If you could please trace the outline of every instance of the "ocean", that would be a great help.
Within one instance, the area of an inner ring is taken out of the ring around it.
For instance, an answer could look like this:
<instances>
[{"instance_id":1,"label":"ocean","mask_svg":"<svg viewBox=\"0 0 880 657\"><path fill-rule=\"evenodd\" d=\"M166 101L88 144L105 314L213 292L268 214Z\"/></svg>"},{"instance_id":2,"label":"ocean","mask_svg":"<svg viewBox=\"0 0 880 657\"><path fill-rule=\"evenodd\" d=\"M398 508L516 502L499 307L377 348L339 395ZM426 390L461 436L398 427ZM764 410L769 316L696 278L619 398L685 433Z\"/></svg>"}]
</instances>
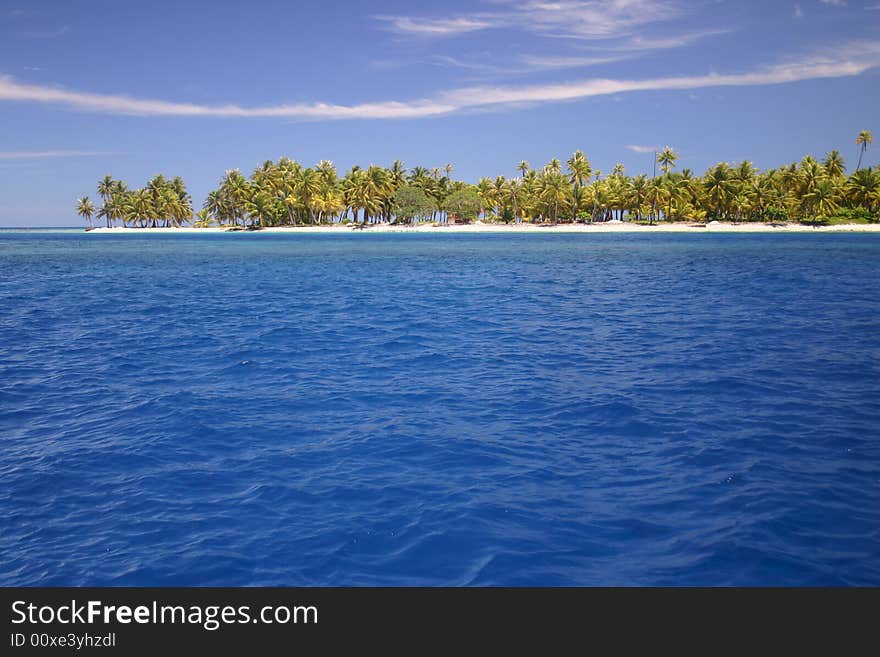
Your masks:
<instances>
[{"instance_id":1,"label":"ocean","mask_svg":"<svg viewBox=\"0 0 880 657\"><path fill-rule=\"evenodd\" d=\"M0 585L880 585L880 234L310 235L283 234L125 235L6 230L0 241Z\"/></svg>"}]
</instances>

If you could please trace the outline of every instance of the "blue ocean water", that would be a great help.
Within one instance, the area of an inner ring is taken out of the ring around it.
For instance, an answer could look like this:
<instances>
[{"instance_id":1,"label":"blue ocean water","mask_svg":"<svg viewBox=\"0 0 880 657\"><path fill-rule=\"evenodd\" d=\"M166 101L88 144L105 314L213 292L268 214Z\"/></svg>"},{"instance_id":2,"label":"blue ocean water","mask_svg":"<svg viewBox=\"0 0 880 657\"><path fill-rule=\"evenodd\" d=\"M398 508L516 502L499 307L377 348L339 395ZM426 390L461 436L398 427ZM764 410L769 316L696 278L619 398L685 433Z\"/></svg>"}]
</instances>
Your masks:
<instances>
[{"instance_id":1,"label":"blue ocean water","mask_svg":"<svg viewBox=\"0 0 880 657\"><path fill-rule=\"evenodd\" d=\"M0 585L880 585L880 234L711 235L125 235L4 231L0 241Z\"/></svg>"}]
</instances>

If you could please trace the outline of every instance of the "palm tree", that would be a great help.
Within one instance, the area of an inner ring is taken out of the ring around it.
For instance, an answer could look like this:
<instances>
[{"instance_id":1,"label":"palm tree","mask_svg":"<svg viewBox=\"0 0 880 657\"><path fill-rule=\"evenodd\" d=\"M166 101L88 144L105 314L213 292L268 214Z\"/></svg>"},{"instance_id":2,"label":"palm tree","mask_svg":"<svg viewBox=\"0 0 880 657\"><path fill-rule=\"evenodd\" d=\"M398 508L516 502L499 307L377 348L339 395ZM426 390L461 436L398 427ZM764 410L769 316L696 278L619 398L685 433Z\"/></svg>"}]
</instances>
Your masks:
<instances>
[{"instance_id":1,"label":"palm tree","mask_svg":"<svg viewBox=\"0 0 880 657\"><path fill-rule=\"evenodd\" d=\"M196 213L197 220L195 221L193 225L198 228L202 228L209 227L213 222L208 209L203 209Z\"/></svg>"},{"instance_id":2,"label":"palm tree","mask_svg":"<svg viewBox=\"0 0 880 657\"><path fill-rule=\"evenodd\" d=\"M388 207L388 201L392 193L391 186L391 176L388 170L380 166L370 165L366 171L366 178L365 182L366 190L365 219L371 217L375 219L382 218L386 220L391 219L387 215L383 217L381 212Z\"/></svg>"},{"instance_id":3,"label":"palm tree","mask_svg":"<svg viewBox=\"0 0 880 657\"><path fill-rule=\"evenodd\" d=\"M626 189L628 209L636 214L636 221L641 220L641 210L646 200L649 182L645 174L641 174L629 180Z\"/></svg>"},{"instance_id":4,"label":"palm tree","mask_svg":"<svg viewBox=\"0 0 880 657\"><path fill-rule=\"evenodd\" d=\"M730 201L734 193L734 186L731 176L731 169L727 163L720 163L707 172L703 179L703 190L706 195L707 200L714 211L716 216L727 214Z\"/></svg>"},{"instance_id":5,"label":"palm tree","mask_svg":"<svg viewBox=\"0 0 880 657\"><path fill-rule=\"evenodd\" d=\"M320 160L315 168L320 175L323 181L327 183L334 183L337 181L338 175L335 167L332 161L326 160Z\"/></svg>"},{"instance_id":6,"label":"palm tree","mask_svg":"<svg viewBox=\"0 0 880 657\"><path fill-rule=\"evenodd\" d=\"M594 169L582 151L575 151L563 166L557 157L535 172L524 159L516 165L521 177L481 178L477 185L451 180L452 165L439 168L414 167L409 173L399 159L390 166L353 167L341 179L331 161L323 160L310 169L287 157L262 162L247 179L237 168L226 171L217 188L209 193L194 221L192 200L181 177L154 176L140 189L129 190L126 184L107 175L98 182L97 190L103 202L97 210L86 197L77 200L77 212L91 227L93 216L105 220L108 227L121 220L124 226L180 226L192 221L194 225L259 223L264 226L342 221L347 215L366 223L392 220L395 192L409 185L425 195L431 206L430 219L444 221L450 208L461 214L462 198L477 199L482 216L503 221L577 221L591 207L590 220L604 221L629 215L640 221L647 213L652 223L661 216L670 221L683 218L739 220L795 219L812 221L841 207L859 212L858 219L873 221L880 206L880 168L860 168L871 133L863 130L858 139L862 151L856 171L847 177L844 160L838 150L829 151L820 164L814 157L761 172L748 160L734 166L722 162L696 177L688 169L673 172L679 157L669 146L655 154L654 164L662 169L662 177L627 176L619 163L607 178Z\"/></svg>"},{"instance_id":7,"label":"palm tree","mask_svg":"<svg viewBox=\"0 0 880 657\"><path fill-rule=\"evenodd\" d=\"M678 156L672 148L667 146L657 155L657 161L660 165L661 170L667 175L672 167L673 169L678 158Z\"/></svg>"},{"instance_id":8,"label":"palm tree","mask_svg":"<svg viewBox=\"0 0 880 657\"><path fill-rule=\"evenodd\" d=\"M822 163L828 176L834 178L843 177L845 174L845 164L842 156L839 151L835 149L827 154Z\"/></svg>"},{"instance_id":9,"label":"palm tree","mask_svg":"<svg viewBox=\"0 0 880 657\"><path fill-rule=\"evenodd\" d=\"M553 223L557 224L560 203L564 204L568 201L570 190L569 183L563 175L556 173L551 173L545 177L543 184L542 198L549 208L553 207Z\"/></svg>"},{"instance_id":10,"label":"palm tree","mask_svg":"<svg viewBox=\"0 0 880 657\"><path fill-rule=\"evenodd\" d=\"M861 130L856 139L856 144L860 146L860 154L857 169L857 172L860 168L862 157L866 151L868 145L873 142L873 138L872 133L868 130Z\"/></svg>"},{"instance_id":11,"label":"palm tree","mask_svg":"<svg viewBox=\"0 0 880 657\"><path fill-rule=\"evenodd\" d=\"M313 205L317 209L319 222L323 223L324 219L328 217L333 217L345 209L345 205L342 193L337 187L330 184L325 183L313 201Z\"/></svg>"},{"instance_id":12,"label":"palm tree","mask_svg":"<svg viewBox=\"0 0 880 657\"><path fill-rule=\"evenodd\" d=\"M544 172L551 174L557 174L561 173L562 169L561 163L558 158L553 158L544 168Z\"/></svg>"},{"instance_id":13,"label":"palm tree","mask_svg":"<svg viewBox=\"0 0 880 657\"><path fill-rule=\"evenodd\" d=\"M819 181L816 185L804 198L809 208L812 208L814 221L820 216L828 216L837 210L838 206L836 201L837 193L836 187L832 181L828 179L824 179Z\"/></svg>"},{"instance_id":14,"label":"palm tree","mask_svg":"<svg viewBox=\"0 0 880 657\"><path fill-rule=\"evenodd\" d=\"M487 218L488 210L496 207L496 189L494 184L489 178L483 177L478 182L476 186L481 202L480 212L484 215L484 219Z\"/></svg>"},{"instance_id":15,"label":"palm tree","mask_svg":"<svg viewBox=\"0 0 880 657\"><path fill-rule=\"evenodd\" d=\"M246 203L250 198L253 191L248 181L237 168L226 171L220 185L220 192L227 215L233 225L237 225L240 218L244 224L246 215Z\"/></svg>"},{"instance_id":16,"label":"palm tree","mask_svg":"<svg viewBox=\"0 0 880 657\"><path fill-rule=\"evenodd\" d=\"M880 171L875 172L872 168L855 171L846 183L846 191L847 195L852 202L871 211L880 196Z\"/></svg>"},{"instance_id":17,"label":"palm tree","mask_svg":"<svg viewBox=\"0 0 880 657\"><path fill-rule=\"evenodd\" d=\"M589 181L592 171L591 163L581 150L577 150L566 162L567 169L570 175L569 179L573 186L574 202L572 205L572 221L576 221L579 208L579 203L583 201L582 195L578 195L578 190Z\"/></svg>"},{"instance_id":18,"label":"palm tree","mask_svg":"<svg viewBox=\"0 0 880 657\"><path fill-rule=\"evenodd\" d=\"M228 210L227 205L220 190L213 190L208 194L203 206L203 211L207 212L215 220L222 225L228 218Z\"/></svg>"},{"instance_id":19,"label":"palm tree","mask_svg":"<svg viewBox=\"0 0 880 657\"><path fill-rule=\"evenodd\" d=\"M575 187L580 187L588 181L592 173L592 168L589 160L582 151L578 150L566 161L566 166L570 176L570 180ZM555 159L553 163L558 162Z\"/></svg>"},{"instance_id":20,"label":"palm tree","mask_svg":"<svg viewBox=\"0 0 880 657\"><path fill-rule=\"evenodd\" d=\"M316 223L316 214L317 208L314 202L315 197L320 193L322 186L321 176L315 169L307 168L301 171L295 190L296 196L300 201L308 218L310 223Z\"/></svg>"},{"instance_id":21,"label":"palm tree","mask_svg":"<svg viewBox=\"0 0 880 657\"><path fill-rule=\"evenodd\" d=\"M249 214L257 219L261 227L265 227L267 222L271 222L275 219L278 208L275 197L271 196L267 190L260 190L255 193L251 199L246 202L246 207Z\"/></svg>"},{"instance_id":22,"label":"palm tree","mask_svg":"<svg viewBox=\"0 0 880 657\"><path fill-rule=\"evenodd\" d=\"M652 211L649 218L649 223L653 224L656 218L657 208L662 208L664 204L669 198L669 191L660 180L655 179L648 184L647 191L647 200L651 202Z\"/></svg>"},{"instance_id":23,"label":"palm tree","mask_svg":"<svg viewBox=\"0 0 880 657\"><path fill-rule=\"evenodd\" d=\"M395 191L407 183L406 169L404 163L399 160L395 160L389 170L391 178L392 185Z\"/></svg>"},{"instance_id":24,"label":"palm tree","mask_svg":"<svg viewBox=\"0 0 880 657\"><path fill-rule=\"evenodd\" d=\"M739 189L731 200L731 205L734 211L734 223L744 218L748 212L752 209L752 198L747 189Z\"/></svg>"},{"instance_id":25,"label":"palm tree","mask_svg":"<svg viewBox=\"0 0 880 657\"><path fill-rule=\"evenodd\" d=\"M90 199L86 196L85 196L77 200L76 211L78 215L87 221L89 228L92 228L92 218L95 213L95 208Z\"/></svg>"},{"instance_id":26,"label":"palm tree","mask_svg":"<svg viewBox=\"0 0 880 657\"><path fill-rule=\"evenodd\" d=\"M109 201L116 188L116 183L110 175L105 175L105 177L99 181L97 188L98 193L101 197L104 208L104 212L100 213L106 218L108 229L111 224L111 217L106 209Z\"/></svg>"},{"instance_id":27,"label":"palm tree","mask_svg":"<svg viewBox=\"0 0 880 657\"><path fill-rule=\"evenodd\" d=\"M97 189L99 195L101 196L103 201L105 202L113 192L115 187L115 182L110 175L105 175L105 177L99 181Z\"/></svg>"}]
</instances>

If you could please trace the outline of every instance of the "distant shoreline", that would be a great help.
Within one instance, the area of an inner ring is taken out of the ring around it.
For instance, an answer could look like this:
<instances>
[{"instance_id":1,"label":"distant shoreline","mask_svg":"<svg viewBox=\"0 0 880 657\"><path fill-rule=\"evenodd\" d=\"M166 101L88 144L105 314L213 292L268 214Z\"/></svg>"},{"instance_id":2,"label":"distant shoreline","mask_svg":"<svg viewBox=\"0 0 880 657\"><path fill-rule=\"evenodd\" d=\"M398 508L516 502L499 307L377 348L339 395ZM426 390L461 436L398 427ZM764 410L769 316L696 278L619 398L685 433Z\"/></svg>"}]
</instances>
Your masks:
<instances>
[{"instance_id":1,"label":"distant shoreline","mask_svg":"<svg viewBox=\"0 0 880 657\"><path fill-rule=\"evenodd\" d=\"M625 222L605 222L607 223L546 225L526 224L475 224L438 226L430 224L408 226L377 224L365 229L354 229L352 225L292 226L269 227L255 230L232 230L228 227L159 227L155 228L97 227L86 231L90 234L200 234L229 233L354 234L392 233L411 234L474 234L489 233L512 234L589 233L780 233L797 232L801 233L880 232L880 224L841 224L826 226L819 225L815 226L793 223L784 224L719 222L704 225L685 222L657 223L652 226Z\"/></svg>"}]
</instances>

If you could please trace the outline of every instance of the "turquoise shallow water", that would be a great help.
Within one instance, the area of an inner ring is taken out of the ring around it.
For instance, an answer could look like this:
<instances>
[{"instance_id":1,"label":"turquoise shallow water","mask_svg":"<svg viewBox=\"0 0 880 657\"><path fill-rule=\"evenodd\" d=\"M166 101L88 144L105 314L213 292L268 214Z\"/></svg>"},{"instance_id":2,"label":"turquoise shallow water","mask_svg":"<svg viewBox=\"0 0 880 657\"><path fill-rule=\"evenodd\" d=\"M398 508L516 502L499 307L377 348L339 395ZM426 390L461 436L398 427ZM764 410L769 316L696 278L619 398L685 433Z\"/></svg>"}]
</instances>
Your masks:
<instances>
[{"instance_id":1,"label":"turquoise shallow water","mask_svg":"<svg viewBox=\"0 0 880 657\"><path fill-rule=\"evenodd\" d=\"M880 235L163 235L127 236L2 231L0 246L0 583L21 585L704 584L880 584Z\"/></svg>"}]
</instances>

